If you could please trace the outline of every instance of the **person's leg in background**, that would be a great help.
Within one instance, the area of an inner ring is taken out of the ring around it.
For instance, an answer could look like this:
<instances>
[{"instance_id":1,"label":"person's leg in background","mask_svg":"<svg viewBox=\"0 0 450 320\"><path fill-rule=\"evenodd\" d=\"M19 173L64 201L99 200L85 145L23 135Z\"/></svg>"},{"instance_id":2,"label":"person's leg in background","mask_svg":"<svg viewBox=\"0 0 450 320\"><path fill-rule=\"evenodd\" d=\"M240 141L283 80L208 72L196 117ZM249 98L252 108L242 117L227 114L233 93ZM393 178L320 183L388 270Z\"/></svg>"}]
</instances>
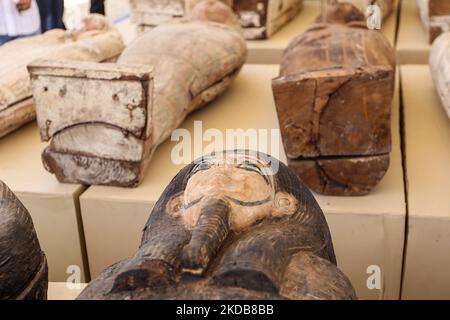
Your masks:
<instances>
[{"instance_id":1,"label":"person's leg in background","mask_svg":"<svg viewBox=\"0 0 450 320\"><path fill-rule=\"evenodd\" d=\"M37 1L41 18L41 31L44 32L53 29L58 28L65 29L64 22L63 24L64 0L35 0Z\"/></svg>"},{"instance_id":2,"label":"person's leg in background","mask_svg":"<svg viewBox=\"0 0 450 320\"><path fill-rule=\"evenodd\" d=\"M17 37L10 36L6 35L0 35L0 46L9 41L16 39Z\"/></svg>"},{"instance_id":3,"label":"person's leg in background","mask_svg":"<svg viewBox=\"0 0 450 320\"><path fill-rule=\"evenodd\" d=\"M91 0L90 3L90 13L96 13L100 14L105 15L105 11L104 0Z\"/></svg>"}]
</instances>

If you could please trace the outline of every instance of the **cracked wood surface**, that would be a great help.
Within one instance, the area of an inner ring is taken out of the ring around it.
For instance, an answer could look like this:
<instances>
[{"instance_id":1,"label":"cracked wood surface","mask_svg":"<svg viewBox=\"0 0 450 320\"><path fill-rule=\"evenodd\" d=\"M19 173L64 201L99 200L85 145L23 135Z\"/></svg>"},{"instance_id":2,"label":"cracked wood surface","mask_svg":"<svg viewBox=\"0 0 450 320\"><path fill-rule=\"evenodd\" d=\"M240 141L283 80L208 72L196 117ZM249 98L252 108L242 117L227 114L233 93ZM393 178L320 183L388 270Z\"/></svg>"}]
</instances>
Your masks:
<instances>
[{"instance_id":1,"label":"cracked wood surface","mask_svg":"<svg viewBox=\"0 0 450 320\"><path fill-rule=\"evenodd\" d=\"M280 68L280 76L272 81L272 85L285 149L291 165L309 187L319 193L334 195L358 195L367 194L381 179L387 170L389 162L386 158L391 150L391 104L394 92L395 56L392 48L380 32L367 29L364 24L364 15L352 5L343 3L327 6L328 10L303 34L292 40L285 50Z\"/></svg>"},{"instance_id":2,"label":"cracked wood surface","mask_svg":"<svg viewBox=\"0 0 450 320\"><path fill-rule=\"evenodd\" d=\"M446 32L437 38L433 44L430 55L430 65L432 77L437 91L441 100L442 105L450 119L450 32Z\"/></svg>"},{"instance_id":3,"label":"cracked wood surface","mask_svg":"<svg viewBox=\"0 0 450 320\"><path fill-rule=\"evenodd\" d=\"M44 57L53 60L62 58L71 60L86 61L103 61L117 56L123 49L123 42L119 32L102 18L95 16L95 20L100 18L103 24L101 29L81 32L68 37L64 30L52 30L41 35L11 41L0 47L0 103L0 137L4 136L35 118L34 106L31 100L32 93L30 81L26 66L35 59Z\"/></svg>"},{"instance_id":4,"label":"cracked wood surface","mask_svg":"<svg viewBox=\"0 0 450 320\"><path fill-rule=\"evenodd\" d=\"M140 183L153 153L157 146L168 138L188 114L210 102L226 90L244 63L246 56L246 45L237 21L229 8L217 2L204 1L192 11L193 18L162 25L136 39L123 51L116 64L75 64L68 62L51 62L41 61L31 65L30 69L33 79L33 90L38 112L38 122L43 140L51 140L50 144L43 153L43 161L47 170L55 174L60 182L135 187Z\"/></svg>"}]
</instances>

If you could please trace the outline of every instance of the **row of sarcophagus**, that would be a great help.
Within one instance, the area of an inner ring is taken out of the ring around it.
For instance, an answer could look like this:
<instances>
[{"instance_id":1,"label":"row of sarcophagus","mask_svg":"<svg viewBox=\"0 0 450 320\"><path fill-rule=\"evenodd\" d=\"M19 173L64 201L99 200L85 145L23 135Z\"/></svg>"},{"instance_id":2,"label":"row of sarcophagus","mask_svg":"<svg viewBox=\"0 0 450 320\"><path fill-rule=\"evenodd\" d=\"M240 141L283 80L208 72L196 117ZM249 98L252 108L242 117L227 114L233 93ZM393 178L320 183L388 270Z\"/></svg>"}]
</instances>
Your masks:
<instances>
[{"instance_id":1,"label":"row of sarcophagus","mask_svg":"<svg viewBox=\"0 0 450 320\"><path fill-rule=\"evenodd\" d=\"M283 55L279 76L271 82L288 163L288 167L268 155L247 150L219 151L201 158L184 168L169 184L154 207L144 230L141 246L134 256L108 268L89 284L79 299L354 299L355 293L350 282L338 268L328 227L322 212L308 188L320 193L336 195L362 195L368 193L381 179L388 168L391 145L391 105L394 89L395 67L394 51L381 32L367 29L365 15L351 3L331 1L308 30L291 41ZM21 57L20 65L2 65L0 81L0 133L4 135L37 116L41 139L49 142L42 156L44 166L62 182L134 187L139 184L155 150L190 113L206 105L226 90L245 62L246 48L241 22L228 6L213 0L206 0L195 5L186 18L162 23L146 32L125 48L119 33L103 17L93 16L87 19L83 30L69 34L57 30L34 38L19 40L0 48L0 54L14 62L14 53ZM28 212L7 187L0 182L0 299L41 299L47 296L47 263L41 250ZM445 33L434 42L431 58L432 72L443 103L448 109L449 97L448 77L450 33Z\"/></svg>"},{"instance_id":2,"label":"row of sarcophagus","mask_svg":"<svg viewBox=\"0 0 450 320\"><path fill-rule=\"evenodd\" d=\"M2 86L2 133L6 133L34 117L34 101L42 140L50 142L42 157L46 169L55 174L61 182L133 187L139 184L156 147L170 136L189 113L207 104L226 89L245 62L246 46L240 23L229 7L219 2L207 1L198 4L188 18L162 24L141 36L124 49L119 32L100 17L91 17L86 23L85 30L68 36L57 31L34 38L20 40L2 47L2 52L14 59L14 52L24 52L23 64L15 68L20 72L9 72L1 79L7 84ZM323 15L303 34L291 42L284 55L279 78L273 80L274 95L289 164L309 186L318 192L336 194L365 194L381 179L388 167L390 146L390 110L394 81L394 65L393 50L379 32L365 28L365 15L350 3L328 4ZM116 63L96 63L114 58ZM38 55L47 60L33 60ZM31 45L34 50L24 50Z\"/></svg>"},{"instance_id":3,"label":"row of sarcophagus","mask_svg":"<svg viewBox=\"0 0 450 320\"><path fill-rule=\"evenodd\" d=\"M0 134L5 135L34 118L36 113L42 141L50 141L42 156L45 168L56 175L60 182L135 187L139 184L155 150L190 113L206 105L226 90L245 62L247 50L239 19L226 4L212 0L198 3L187 17L162 24L143 34L125 48L119 32L102 17L92 16L86 20L84 29L69 34L57 29L40 36L14 41L0 48L2 73L0 79ZM283 54L279 76L271 82L288 164L310 188L319 193L335 195L364 195L377 185L388 169L391 146L391 104L394 91L395 57L393 48L379 31L367 29L365 14L351 3L330 1L316 20L305 32L292 40ZM444 105L448 109L449 100L448 75L449 62L448 35L444 34L434 44L431 56L432 72Z\"/></svg>"},{"instance_id":4,"label":"row of sarcophagus","mask_svg":"<svg viewBox=\"0 0 450 320\"><path fill-rule=\"evenodd\" d=\"M269 38L287 23L295 17L303 8L303 0L219 0L223 3L231 7L236 14L243 31L245 39L252 40ZM144 31L176 18L180 19L188 15L192 9L200 0L131 0L131 18L138 26L138 30ZM363 10L372 3L376 3L380 8L383 15L388 16L392 12L394 5L394 0L348 0Z\"/></svg>"}]
</instances>

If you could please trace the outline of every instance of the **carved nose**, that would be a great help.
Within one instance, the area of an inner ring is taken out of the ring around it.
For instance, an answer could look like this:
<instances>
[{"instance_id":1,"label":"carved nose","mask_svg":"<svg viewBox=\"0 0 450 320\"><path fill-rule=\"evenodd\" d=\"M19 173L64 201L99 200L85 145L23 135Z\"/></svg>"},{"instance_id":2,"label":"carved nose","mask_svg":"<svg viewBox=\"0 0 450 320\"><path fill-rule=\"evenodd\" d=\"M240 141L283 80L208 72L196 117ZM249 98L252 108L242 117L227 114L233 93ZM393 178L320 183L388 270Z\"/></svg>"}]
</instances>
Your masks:
<instances>
[{"instance_id":1,"label":"carved nose","mask_svg":"<svg viewBox=\"0 0 450 320\"><path fill-rule=\"evenodd\" d=\"M206 198L196 225L193 230L191 238L188 244L183 248L181 264L183 274L202 276L211 260L215 257L223 242L226 238L229 232L229 215L231 208L229 204L226 200L218 198Z\"/></svg>"}]
</instances>

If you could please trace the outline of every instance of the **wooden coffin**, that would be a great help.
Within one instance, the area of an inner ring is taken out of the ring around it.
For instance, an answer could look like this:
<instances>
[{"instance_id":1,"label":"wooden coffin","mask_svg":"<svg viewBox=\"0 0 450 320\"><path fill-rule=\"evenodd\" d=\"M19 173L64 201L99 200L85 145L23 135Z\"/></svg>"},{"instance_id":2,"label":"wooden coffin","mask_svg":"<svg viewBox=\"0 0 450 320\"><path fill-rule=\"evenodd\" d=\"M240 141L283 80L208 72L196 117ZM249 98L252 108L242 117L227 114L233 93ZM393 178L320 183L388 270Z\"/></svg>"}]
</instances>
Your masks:
<instances>
[{"instance_id":1,"label":"wooden coffin","mask_svg":"<svg viewBox=\"0 0 450 320\"><path fill-rule=\"evenodd\" d=\"M284 25L295 17L301 10L303 6L303 0L219 0L232 7L238 17L246 39L251 40L269 38ZM131 0L131 13L132 21L138 24L139 30L144 31L152 28L173 18L180 18L189 13L191 9L200 0L167 0L163 1L157 0Z\"/></svg>"},{"instance_id":2,"label":"wooden coffin","mask_svg":"<svg viewBox=\"0 0 450 320\"><path fill-rule=\"evenodd\" d=\"M35 59L42 58L53 60L62 59L85 61L103 61L118 56L122 51L124 47L121 35L114 27L109 24L105 18L94 15L88 18L97 24L98 28L74 34L68 34L63 30L53 30L41 35L15 40L7 43L0 47L0 137L4 136L25 124L35 119L35 112L32 98L31 85L26 66Z\"/></svg>"},{"instance_id":3,"label":"wooden coffin","mask_svg":"<svg viewBox=\"0 0 450 320\"><path fill-rule=\"evenodd\" d=\"M33 224L32 220L27 210L7 186L0 180L0 300L41 300L47 298L48 276L48 271L46 258L40 247Z\"/></svg>"},{"instance_id":4,"label":"wooden coffin","mask_svg":"<svg viewBox=\"0 0 450 320\"><path fill-rule=\"evenodd\" d=\"M130 20L134 23L138 24L138 26L144 26L148 28L152 28L164 23L168 22L175 18L182 18L185 14L185 0L130 0Z\"/></svg>"},{"instance_id":5,"label":"wooden coffin","mask_svg":"<svg viewBox=\"0 0 450 320\"><path fill-rule=\"evenodd\" d=\"M161 25L138 38L126 48L119 58L117 64L105 64L38 61L29 65L37 113L37 118L42 140L52 142L43 152L44 167L50 172L54 173L60 182L94 185L110 185L135 188L141 181L155 148L170 136L173 130L178 127L189 113L205 105L224 91L238 72L246 59L246 46L237 21L230 8L218 3L210 4L206 2L198 5L193 12L199 20L187 20ZM206 8L214 11L217 5L221 13L228 15L230 25L210 22L203 13Z\"/></svg>"},{"instance_id":6,"label":"wooden coffin","mask_svg":"<svg viewBox=\"0 0 450 320\"><path fill-rule=\"evenodd\" d=\"M431 43L443 32L450 31L450 0L417 0L417 2L420 13L421 18L424 26L427 30L429 34L429 42Z\"/></svg>"},{"instance_id":7,"label":"wooden coffin","mask_svg":"<svg viewBox=\"0 0 450 320\"><path fill-rule=\"evenodd\" d=\"M450 32L446 32L438 37L433 43L430 55L430 65L432 77L433 79L442 104L442 105L450 119Z\"/></svg>"},{"instance_id":8,"label":"wooden coffin","mask_svg":"<svg viewBox=\"0 0 450 320\"><path fill-rule=\"evenodd\" d=\"M329 8L324 17L319 17L317 21L334 21L332 22L314 24L303 34L292 40L284 52L279 77L273 80L272 85L283 141L289 165L311 189L318 193L333 195L365 195L384 177L389 165L389 154L391 150L391 106L394 90L395 61L394 52L387 40L379 31L366 29L363 14L350 4L338 4ZM358 18L353 20L348 17Z\"/></svg>"},{"instance_id":9,"label":"wooden coffin","mask_svg":"<svg viewBox=\"0 0 450 320\"><path fill-rule=\"evenodd\" d=\"M144 229L141 245L135 255L108 268L89 284L77 299L338 299L356 299L354 290L348 279L337 267L332 241L324 215L312 195L293 172L276 159L267 155L246 150L208 155L187 166L177 174L167 187L155 205Z\"/></svg>"}]
</instances>

